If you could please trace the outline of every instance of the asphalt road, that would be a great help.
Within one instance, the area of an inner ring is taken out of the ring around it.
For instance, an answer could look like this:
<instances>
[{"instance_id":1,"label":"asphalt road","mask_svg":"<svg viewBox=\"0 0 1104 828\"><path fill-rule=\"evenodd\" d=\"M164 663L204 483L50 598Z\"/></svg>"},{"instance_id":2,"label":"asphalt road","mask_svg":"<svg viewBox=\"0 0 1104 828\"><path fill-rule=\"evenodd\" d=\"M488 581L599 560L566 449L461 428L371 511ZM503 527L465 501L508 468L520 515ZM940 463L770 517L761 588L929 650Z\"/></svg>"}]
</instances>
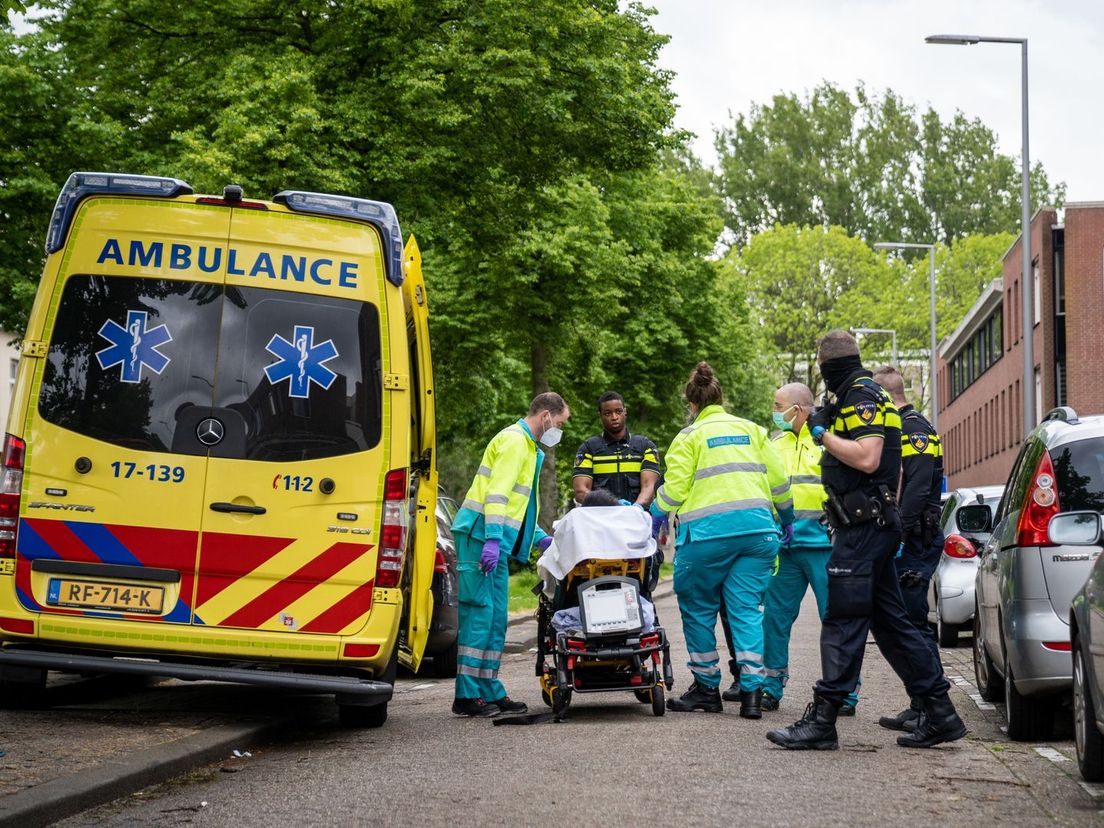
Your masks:
<instances>
[{"instance_id":1,"label":"asphalt road","mask_svg":"<svg viewBox=\"0 0 1104 828\"><path fill-rule=\"evenodd\" d=\"M756 722L739 719L735 704L721 714L669 714L659 719L629 694L575 696L567 722L495 728L489 720L456 719L450 713L452 682L404 679L398 688L387 724L380 730L348 731L338 728L331 705L303 706L298 723L249 757L224 761L66 820L68 826L198 825L221 826L274 825L626 825L642 823L720 825L924 825L1104 826L1104 787L1081 783L1066 726L1065 740L1039 745L1010 743L1001 731L1000 706L983 710L972 700L969 643L943 653L946 670L955 685L952 695L971 731L964 741L923 752L898 748L894 734L877 726L877 716L903 707L905 693L873 645L869 644L858 716L840 721L841 751L828 753L794 753L774 747L763 738L768 729L798 719L819 671L816 611L808 600L795 630L791 656L793 679L781 709ZM530 652L516 652L505 657L502 673L510 695L543 712ZM659 600L660 616L674 643L677 693L686 688L685 650L674 597ZM510 628L516 650L527 646L532 624Z\"/></svg>"}]
</instances>

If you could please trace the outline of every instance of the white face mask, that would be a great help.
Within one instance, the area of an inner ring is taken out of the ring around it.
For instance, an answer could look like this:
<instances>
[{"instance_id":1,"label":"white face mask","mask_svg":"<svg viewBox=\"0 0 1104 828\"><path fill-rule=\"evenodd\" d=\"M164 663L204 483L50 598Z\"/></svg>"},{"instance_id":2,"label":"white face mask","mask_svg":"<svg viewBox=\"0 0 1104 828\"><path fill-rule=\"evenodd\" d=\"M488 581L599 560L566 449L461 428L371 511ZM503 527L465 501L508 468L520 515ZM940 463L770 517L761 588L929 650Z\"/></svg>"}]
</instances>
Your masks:
<instances>
[{"instance_id":1,"label":"white face mask","mask_svg":"<svg viewBox=\"0 0 1104 828\"><path fill-rule=\"evenodd\" d=\"M554 425L550 417L550 425L544 431L539 439L541 444L549 448L555 447L560 441L562 437L562 430Z\"/></svg>"}]
</instances>

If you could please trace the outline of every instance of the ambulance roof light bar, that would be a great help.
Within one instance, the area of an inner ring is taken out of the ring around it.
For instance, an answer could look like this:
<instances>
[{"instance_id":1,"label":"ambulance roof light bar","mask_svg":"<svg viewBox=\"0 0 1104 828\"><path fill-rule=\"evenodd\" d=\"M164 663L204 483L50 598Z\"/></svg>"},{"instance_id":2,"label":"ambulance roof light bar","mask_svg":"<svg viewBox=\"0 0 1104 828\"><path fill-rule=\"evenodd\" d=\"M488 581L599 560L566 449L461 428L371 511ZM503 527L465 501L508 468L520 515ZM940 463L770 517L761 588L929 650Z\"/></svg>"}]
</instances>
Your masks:
<instances>
[{"instance_id":1,"label":"ambulance roof light bar","mask_svg":"<svg viewBox=\"0 0 1104 828\"><path fill-rule=\"evenodd\" d=\"M403 244L400 226L393 206L387 203L352 197L300 191L282 191L273 197L273 201L284 204L293 211L347 218L368 222L377 228L382 235L386 251L384 256L387 280L400 287L404 281L403 262Z\"/></svg>"},{"instance_id":2,"label":"ambulance roof light bar","mask_svg":"<svg viewBox=\"0 0 1104 828\"><path fill-rule=\"evenodd\" d=\"M179 179L166 177L103 172L74 172L69 177L58 197L50 220L45 247L47 254L55 253L63 247L66 234L77 207L83 199L95 194L138 195L165 198L193 194L193 189L189 184Z\"/></svg>"}]
</instances>

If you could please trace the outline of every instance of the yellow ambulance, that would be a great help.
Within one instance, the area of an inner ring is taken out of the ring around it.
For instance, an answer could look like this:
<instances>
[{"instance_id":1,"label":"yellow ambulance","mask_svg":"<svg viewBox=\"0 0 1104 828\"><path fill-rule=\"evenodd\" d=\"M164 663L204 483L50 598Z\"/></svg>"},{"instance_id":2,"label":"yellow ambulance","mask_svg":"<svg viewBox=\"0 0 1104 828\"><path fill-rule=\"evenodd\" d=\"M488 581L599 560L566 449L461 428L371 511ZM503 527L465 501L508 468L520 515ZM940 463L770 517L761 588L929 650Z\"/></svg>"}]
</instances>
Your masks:
<instances>
[{"instance_id":1,"label":"yellow ambulance","mask_svg":"<svg viewBox=\"0 0 1104 828\"><path fill-rule=\"evenodd\" d=\"M403 242L395 212L389 204L337 195L285 190L268 201L249 200L232 184L219 196L200 196L179 179L110 173L74 173L58 198L48 229L45 267L24 341L3 448L0 491L0 704L34 697L49 671L124 673L269 685L335 695L342 722L356 727L383 725L398 663L417 669L429 633L436 545L435 420L426 295L417 245Z\"/></svg>"}]
</instances>

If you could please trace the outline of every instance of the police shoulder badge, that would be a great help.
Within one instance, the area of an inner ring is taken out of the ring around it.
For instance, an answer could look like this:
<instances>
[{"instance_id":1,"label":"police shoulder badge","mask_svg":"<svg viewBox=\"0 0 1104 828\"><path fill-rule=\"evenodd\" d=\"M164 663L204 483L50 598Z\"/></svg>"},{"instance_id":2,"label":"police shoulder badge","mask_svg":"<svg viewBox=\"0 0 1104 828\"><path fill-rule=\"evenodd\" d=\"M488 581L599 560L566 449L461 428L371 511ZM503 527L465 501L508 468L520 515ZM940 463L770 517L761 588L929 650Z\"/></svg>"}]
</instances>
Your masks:
<instances>
[{"instance_id":1,"label":"police shoulder badge","mask_svg":"<svg viewBox=\"0 0 1104 828\"><path fill-rule=\"evenodd\" d=\"M855 403L855 411L859 418L863 423L868 424L873 421L876 411L876 403L868 401L863 401Z\"/></svg>"},{"instance_id":2,"label":"police shoulder badge","mask_svg":"<svg viewBox=\"0 0 1104 828\"><path fill-rule=\"evenodd\" d=\"M908 435L909 442L918 453L922 453L927 447L929 443L929 435L923 432L916 432Z\"/></svg>"}]
</instances>

